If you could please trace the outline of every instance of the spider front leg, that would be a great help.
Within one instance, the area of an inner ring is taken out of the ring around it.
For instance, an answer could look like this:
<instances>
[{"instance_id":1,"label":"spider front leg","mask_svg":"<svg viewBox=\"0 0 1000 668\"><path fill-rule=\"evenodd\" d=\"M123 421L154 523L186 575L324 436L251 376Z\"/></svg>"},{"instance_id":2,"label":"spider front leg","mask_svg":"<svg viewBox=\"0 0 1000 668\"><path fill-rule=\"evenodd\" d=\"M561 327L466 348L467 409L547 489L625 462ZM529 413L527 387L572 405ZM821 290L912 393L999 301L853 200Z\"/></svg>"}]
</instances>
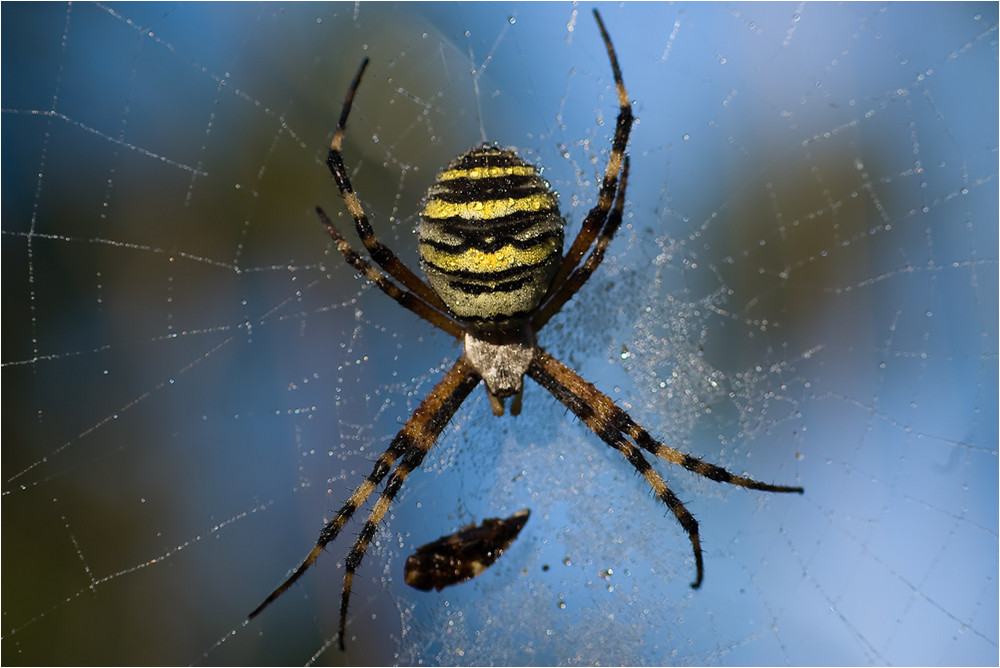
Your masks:
<instances>
[{"instance_id":1,"label":"spider front leg","mask_svg":"<svg viewBox=\"0 0 1000 668\"><path fill-rule=\"evenodd\" d=\"M424 401L406 424L398 437L405 437L407 444L402 459L391 474L382 493L374 506L345 562L345 573L339 621L339 646L343 651L347 611L355 572L360 564L368 547L389 507L407 477L422 461L456 411L481 379L464 354Z\"/></svg>"},{"instance_id":2,"label":"spider front leg","mask_svg":"<svg viewBox=\"0 0 1000 668\"><path fill-rule=\"evenodd\" d=\"M691 586L698 589L703 579L703 560L697 522L686 508L642 455L638 448L625 438L625 433L643 448L662 458L715 481L766 491L784 493L803 493L803 488L773 485L730 473L723 468L682 453L654 440L606 395L545 351L539 349L527 373L575 414L584 424L609 445L622 453L670 509L688 534L693 548L696 565L696 578Z\"/></svg>"},{"instance_id":3,"label":"spider front leg","mask_svg":"<svg viewBox=\"0 0 1000 668\"><path fill-rule=\"evenodd\" d=\"M376 462L371 472L332 519L325 524L314 547L296 570L247 616L253 619L292 586L317 559L327 544L334 540L354 513L367 499L389 472L398 459L402 457L366 524L348 559L341 609L340 629L341 633L340 645L342 650L347 605L354 571L360 562L371 536L409 471L418 465L457 410L481 379L463 354L426 397ZM361 541L369 533L368 540Z\"/></svg>"}]
</instances>

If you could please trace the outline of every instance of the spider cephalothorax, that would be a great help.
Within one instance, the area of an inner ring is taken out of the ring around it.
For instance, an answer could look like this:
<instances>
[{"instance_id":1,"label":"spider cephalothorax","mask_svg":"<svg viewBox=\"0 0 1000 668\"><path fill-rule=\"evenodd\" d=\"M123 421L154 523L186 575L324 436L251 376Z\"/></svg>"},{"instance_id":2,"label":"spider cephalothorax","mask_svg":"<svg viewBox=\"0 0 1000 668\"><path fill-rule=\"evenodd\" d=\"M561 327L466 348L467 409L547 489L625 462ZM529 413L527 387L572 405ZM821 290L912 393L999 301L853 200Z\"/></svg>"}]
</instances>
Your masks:
<instances>
[{"instance_id":1,"label":"spider cephalothorax","mask_svg":"<svg viewBox=\"0 0 1000 668\"><path fill-rule=\"evenodd\" d=\"M520 413L524 376L530 377L561 402L604 442L622 454L675 516L689 536L695 560L697 588L703 580L703 560L697 522L643 455L641 450L715 481L771 492L803 492L802 488L767 484L728 471L658 442L607 396L536 344L536 334L592 276L622 221L629 168L625 153L633 117L612 42L597 11L593 11L611 64L619 106L611 150L595 203L565 255L562 251L564 222L558 213L557 197L533 167L519 158L514 151L483 144L458 157L439 174L427 194L420 217L419 251L428 282L423 281L377 238L352 187L340 152L347 119L368 60L364 60L349 88L326 161L361 240L379 270L353 250L320 207L316 209L340 253L357 270L390 297L431 324L464 341L464 351L412 415L373 466L373 470L322 529L318 541L301 565L248 616L253 618L291 586L308 568L388 475L386 484L347 557L340 612L339 641L343 650L346 615L354 575L389 506L409 474L416 468L471 391L483 380L494 414L503 415L505 399L511 398L510 413Z\"/></svg>"}]
</instances>

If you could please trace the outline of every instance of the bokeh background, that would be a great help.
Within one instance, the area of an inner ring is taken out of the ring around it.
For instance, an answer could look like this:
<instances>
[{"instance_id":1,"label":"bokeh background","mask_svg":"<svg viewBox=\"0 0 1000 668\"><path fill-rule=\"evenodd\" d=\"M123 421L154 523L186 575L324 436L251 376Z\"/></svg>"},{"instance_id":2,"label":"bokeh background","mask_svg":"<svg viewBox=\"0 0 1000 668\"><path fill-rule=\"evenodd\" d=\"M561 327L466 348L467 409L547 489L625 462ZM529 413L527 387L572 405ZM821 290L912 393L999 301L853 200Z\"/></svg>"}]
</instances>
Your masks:
<instances>
[{"instance_id":1,"label":"bokeh background","mask_svg":"<svg viewBox=\"0 0 1000 668\"><path fill-rule=\"evenodd\" d=\"M541 344L593 381L663 441L757 478L806 487L804 496L777 496L726 487L656 464L701 523L707 580L695 593L688 537L626 463L530 382L521 417L494 419L482 391L474 392L421 470L411 476L356 581L346 654L335 646L343 560L359 524L351 525L301 582L250 625L242 620L310 549L316 534L461 349L354 276L332 248L312 209L319 203L351 230L323 161L344 92L362 56L372 58L344 142L353 181L379 233L415 267L414 214L437 169L480 140L516 146L558 190L571 235L593 202L617 113L613 81L588 4L108 4L2 4L3 530L2 659L5 664L487 664L996 664L998 660L997 174L997 4L599 4L619 56L636 115L627 220L599 273L541 335ZM524 508L533 512L519 539L493 568L473 582L438 593L415 592L402 583L402 562L414 547L471 522Z\"/></svg>"}]
</instances>

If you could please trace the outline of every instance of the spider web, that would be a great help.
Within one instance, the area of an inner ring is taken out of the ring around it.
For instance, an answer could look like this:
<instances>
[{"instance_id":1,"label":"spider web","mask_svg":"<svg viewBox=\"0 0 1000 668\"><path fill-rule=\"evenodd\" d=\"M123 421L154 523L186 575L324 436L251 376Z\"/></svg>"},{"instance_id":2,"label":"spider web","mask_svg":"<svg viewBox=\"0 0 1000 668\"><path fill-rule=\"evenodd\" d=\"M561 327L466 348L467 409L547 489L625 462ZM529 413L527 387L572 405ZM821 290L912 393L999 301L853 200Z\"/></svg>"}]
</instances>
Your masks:
<instances>
[{"instance_id":1,"label":"spider web","mask_svg":"<svg viewBox=\"0 0 1000 668\"><path fill-rule=\"evenodd\" d=\"M372 58L344 143L356 187L381 237L415 266L414 213L437 168L483 138L512 146L546 169L574 235L597 190L617 112L609 67L588 8L566 5L3 4L3 663L10 664L344 663L509 664L626 663L996 664L998 660L997 289L997 9L995 4L634 5L602 7L636 110L627 220L599 272L541 334L541 344L606 392L664 442L762 480L805 486L804 496L772 495L723 486L656 464L701 523L707 579L697 592L688 538L627 464L531 382L521 417L495 419L480 389L472 394L421 469L412 474L356 578L345 654L334 644L344 561L357 521L296 586L249 626L242 619L293 566L460 349L355 277L329 243L312 209L321 203L346 233L352 229L323 163L343 93L362 56ZM524 508L533 512L519 539L486 575L440 593L418 593L402 584L402 562L414 547L471 522Z\"/></svg>"}]
</instances>

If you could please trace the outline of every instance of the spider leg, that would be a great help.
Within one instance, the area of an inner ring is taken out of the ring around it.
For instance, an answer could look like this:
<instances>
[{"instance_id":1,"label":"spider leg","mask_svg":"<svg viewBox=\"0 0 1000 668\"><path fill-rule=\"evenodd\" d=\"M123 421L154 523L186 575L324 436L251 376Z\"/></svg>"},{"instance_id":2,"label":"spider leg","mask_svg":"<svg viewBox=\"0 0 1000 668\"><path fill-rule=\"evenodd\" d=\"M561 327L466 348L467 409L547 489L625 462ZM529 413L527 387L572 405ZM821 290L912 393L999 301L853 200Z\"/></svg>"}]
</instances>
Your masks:
<instances>
[{"instance_id":1,"label":"spider leg","mask_svg":"<svg viewBox=\"0 0 1000 668\"><path fill-rule=\"evenodd\" d=\"M653 438L646 430L636 423L632 419L625 411L615 406L614 422L619 429L630 436L639 446L658 457L711 480L763 491L782 493L805 493L801 486L787 486L764 483L748 477L734 474L722 467L705 461L666 445Z\"/></svg>"},{"instance_id":2,"label":"spider leg","mask_svg":"<svg viewBox=\"0 0 1000 668\"><path fill-rule=\"evenodd\" d=\"M696 567L696 580L690 585L697 589L701 584L703 577L703 562L698 523L684 505L669 488L661 476L652 468L639 449L626 440L611 418L610 409L615 406L610 399L549 354L539 349L529 369L528 374L575 414L592 431L609 445L619 451L647 481L655 493L668 507L688 534L693 550ZM588 386L591 392L581 392L580 384Z\"/></svg>"},{"instance_id":3,"label":"spider leg","mask_svg":"<svg viewBox=\"0 0 1000 668\"><path fill-rule=\"evenodd\" d=\"M622 220L629 168L629 159L626 155L623 164L620 184L615 197L614 206L607 218L596 243L584 263L576 268L542 307L532 316L532 325L536 332L542 328L554 314L559 312L569 299L583 286L603 260L607 248L619 227Z\"/></svg>"},{"instance_id":4,"label":"spider leg","mask_svg":"<svg viewBox=\"0 0 1000 668\"><path fill-rule=\"evenodd\" d=\"M703 580L703 564L697 523L655 470L654 471L638 449L624 438L623 434L627 434L641 447L666 460L713 480L765 491L803 493L802 487L789 487L766 484L745 477L732 474L724 469L668 447L655 440L608 397L565 365L539 348L527 373L575 414L600 438L623 454L673 512L682 526L687 531L693 547L696 565L696 578L691 587L698 588Z\"/></svg>"},{"instance_id":5,"label":"spider leg","mask_svg":"<svg viewBox=\"0 0 1000 668\"><path fill-rule=\"evenodd\" d=\"M439 328L458 338L464 337L464 327L448 315L433 308L412 292L402 289L384 274L374 267L357 253L337 230L322 208L316 206L316 212L326 227L338 250L357 271L398 303Z\"/></svg>"},{"instance_id":6,"label":"spider leg","mask_svg":"<svg viewBox=\"0 0 1000 668\"><path fill-rule=\"evenodd\" d=\"M598 11L594 8L593 13L596 20L609 57L615 81L619 105L615 133L612 140L612 148L598 197L598 201L585 218L580 231L569 249L556 273L546 299L552 298L577 266L601 230L610 210L618 188L618 178L623 164L625 151L634 118L613 45Z\"/></svg>"},{"instance_id":7,"label":"spider leg","mask_svg":"<svg viewBox=\"0 0 1000 668\"><path fill-rule=\"evenodd\" d=\"M752 478L732 473L720 466L710 463L666 445L655 439L642 427L636 423L626 411L620 408L594 386L557 360L544 352L536 357L551 367L550 374L558 378L580 399L592 406L597 406L604 417L614 428L630 437L638 446L659 458L682 467L711 480L762 491L781 493L805 493L801 486L785 486L761 482Z\"/></svg>"},{"instance_id":8,"label":"spider leg","mask_svg":"<svg viewBox=\"0 0 1000 668\"><path fill-rule=\"evenodd\" d=\"M363 74L370 60L365 58L359 68L347 93L327 158L327 164L348 210L354 220L357 233L374 261L407 289L435 309L447 314L449 310L434 291L402 262L390 248L379 241L354 191L346 170L341 149L347 119Z\"/></svg>"},{"instance_id":9,"label":"spider leg","mask_svg":"<svg viewBox=\"0 0 1000 668\"><path fill-rule=\"evenodd\" d=\"M402 486L406 478L422 461L458 408L480 381L480 377L463 354L445 377L424 401L404 427L400 435L408 431L406 448L401 460L390 475L385 487L375 504L345 562L345 573L339 621L340 649L344 649L346 617L355 572L363 559L365 553L392 501Z\"/></svg>"},{"instance_id":10,"label":"spider leg","mask_svg":"<svg viewBox=\"0 0 1000 668\"><path fill-rule=\"evenodd\" d=\"M294 572L248 615L248 619L253 619L294 584L316 560L327 544L334 540L354 513L367 499L387 474L400 456L406 461L417 451L420 459L432 445L444 427L480 379L464 354L431 391L375 463L373 470L338 511L335 516L324 525L315 546ZM341 618L341 631L345 621Z\"/></svg>"}]
</instances>

